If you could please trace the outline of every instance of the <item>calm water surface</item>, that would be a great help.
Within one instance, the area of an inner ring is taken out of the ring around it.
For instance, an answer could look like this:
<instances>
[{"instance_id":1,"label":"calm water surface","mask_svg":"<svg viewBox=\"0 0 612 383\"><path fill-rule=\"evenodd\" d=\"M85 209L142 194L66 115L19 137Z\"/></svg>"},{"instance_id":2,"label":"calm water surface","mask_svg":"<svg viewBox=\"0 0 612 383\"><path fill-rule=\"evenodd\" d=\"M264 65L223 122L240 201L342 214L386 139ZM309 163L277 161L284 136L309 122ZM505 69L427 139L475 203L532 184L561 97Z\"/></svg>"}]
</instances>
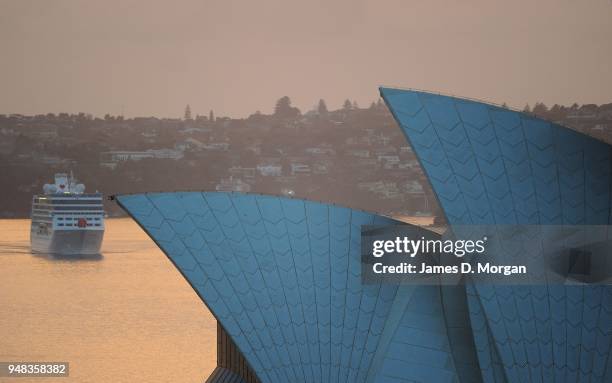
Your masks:
<instances>
[{"instance_id":1,"label":"calm water surface","mask_svg":"<svg viewBox=\"0 0 612 383\"><path fill-rule=\"evenodd\" d=\"M1 382L199 382L203 382L216 365L216 324L213 317L179 273L140 228L131 219L108 219L102 254L99 259L58 259L47 256L31 255L29 245L29 220L0 220L0 361L68 361L70 365L70 378L0 378Z\"/></svg>"}]
</instances>

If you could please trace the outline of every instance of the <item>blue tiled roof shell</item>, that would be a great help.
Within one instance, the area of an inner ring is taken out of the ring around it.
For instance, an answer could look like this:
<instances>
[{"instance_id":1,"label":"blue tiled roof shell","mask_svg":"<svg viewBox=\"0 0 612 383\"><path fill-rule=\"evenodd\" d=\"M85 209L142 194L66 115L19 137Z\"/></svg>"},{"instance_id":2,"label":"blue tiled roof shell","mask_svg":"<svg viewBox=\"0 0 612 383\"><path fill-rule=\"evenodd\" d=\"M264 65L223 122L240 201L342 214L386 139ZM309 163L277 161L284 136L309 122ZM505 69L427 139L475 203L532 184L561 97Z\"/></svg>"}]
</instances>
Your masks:
<instances>
[{"instance_id":1,"label":"blue tiled roof shell","mask_svg":"<svg viewBox=\"0 0 612 383\"><path fill-rule=\"evenodd\" d=\"M504 108L475 101L411 90L381 88L381 94L414 150L450 225L507 225L522 224L545 225L607 225L611 223L612 158L610 145L559 125ZM610 355L612 328L612 288L608 286L487 286L468 284L467 291L471 323L483 382L612 382L612 359Z\"/></svg>"},{"instance_id":2,"label":"blue tiled roof shell","mask_svg":"<svg viewBox=\"0 0 612 383\"><path fill-rule=\"evenodd\" d=\"M374 214L323 203L265 195L213 192L177 192L173 193L152 193L117 196L118 201L155 241L186 278L225 329L262 382L387 382L414 381L427 376L429 381L452 382L477 371L474 347L460 348L466 331L467 306L447 297L445 302L440 287L423 286L416 289L411 287L361 284L360 239L361 225L392 225L400 222ZM445 317L443 306L451 314Z\"/></svg>"}]
</instances>

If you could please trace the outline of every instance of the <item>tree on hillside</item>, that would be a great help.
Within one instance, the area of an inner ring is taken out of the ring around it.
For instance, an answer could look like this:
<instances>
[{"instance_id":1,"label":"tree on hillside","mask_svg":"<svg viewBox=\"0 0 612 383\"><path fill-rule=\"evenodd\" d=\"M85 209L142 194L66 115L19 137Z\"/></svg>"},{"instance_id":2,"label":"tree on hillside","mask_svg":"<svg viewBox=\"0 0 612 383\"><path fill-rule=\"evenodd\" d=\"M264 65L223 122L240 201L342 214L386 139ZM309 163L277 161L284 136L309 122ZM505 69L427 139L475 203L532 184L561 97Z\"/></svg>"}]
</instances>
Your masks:
<instances>
[{"instance_id":1,"label":"tree on hillside","mask_svg":"<svg viewBox=\"0 0 612 383\"><path fill-rule=\"evenodd\" d=\"M276 117L285 118L294 118L300 115L301 113L298 108L291 106L291 99L287 96L283 96L276 102L274 114Z\"/></svg>"},{"instance_id":2,"label":"tree on hillside","mask_svg":"<svg viewBox=\"0 0 612 383\"><path fill-rule=\"evenodd\" d=\"M352 108L352 104L350 100L348 99L346 99L343 105L343 109L347 111L347 110L351 110Z\"/></svg>"},{"instance_id":3,"label":"tree on hillside","mask_svg":"<svg viewBox=\"0 0 612 383\"><path fill-rule=\"evenodd\" d=\"M531 113L531 109L529 104L527 103L523 109L523 112L526 113Z\"/></svg>"},{"instance_id":4,"label":"tree on hillside","mask_svg":"<svg viewBox=\"0 0 612 383\"><path fill-rule=\"evenodd\" d=\"M537 115L541 115L546 113L548 112L548 108L545 104L541 102L537 102L534 106L534 107L532 112Z\"/></svg>"},{"instance_id":5,"label":"tree on hillside","mask_svg":"<svg viewBox=\"0 0 612 383\"><path fill-rule=\"evenodd\" d=\"M210 122L214 122L215 118L213 110L210 110L209 115L209 120Z\"/></svg>"},{"instance_id":6,"label":"tree on hillside","mask_svg":"<svg viewBox=\"0 0 612 383\"><path fill-rule=\"evenodd\" d=\"M184 116L184 120L192 120L192 117L190 105L188 104L185 109Z\"/></svg>"},{"instance_id":7,"label":"tree on hillside","mask_svg":"<svg viewBox=\"0 0 612 383\"><path fill-rule=\"evenodd\" d=\"M327 115L328 111L327 105L323 99L320 99L319 101L317 110L319 115Z\"/></svg>"},{"instance_id":8,"label":"tree on hillside","mask_svg":"<svg viewBox=\"0 0 612 383\"><path fill-rule=\"evenodd\" d=\"M565 112L563 107L558 104L554 104L550 109L549 114L549 119L554 120L560 120L564 118L565 116Z\"/></svg>"}]
</instances>

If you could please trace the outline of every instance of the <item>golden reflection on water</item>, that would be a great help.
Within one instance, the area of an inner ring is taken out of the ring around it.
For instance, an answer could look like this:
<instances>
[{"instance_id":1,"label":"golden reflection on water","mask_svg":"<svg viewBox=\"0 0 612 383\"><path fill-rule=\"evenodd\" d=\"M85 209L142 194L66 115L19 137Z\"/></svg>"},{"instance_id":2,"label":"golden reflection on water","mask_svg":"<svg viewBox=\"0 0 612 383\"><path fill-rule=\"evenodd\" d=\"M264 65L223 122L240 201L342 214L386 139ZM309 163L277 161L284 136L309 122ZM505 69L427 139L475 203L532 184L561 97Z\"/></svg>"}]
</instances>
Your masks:
<instances>
[{"instance_id":1,"label":"golden reflection on water","mask_svg":"<svg viewBox=\"0 0 612 383\"><path fill-rule=\"evenodd\" d=\"M68 361L70 365L70 378L4 379L21 383L30 382L203 382L213 370L216 363L216 321L180 274L160 250L131 219L108 219L101 257L88 259L59 259L47 256L31 255L29 247L29 220L0 220L0 361Z\"/></svg>"}]
</instances>

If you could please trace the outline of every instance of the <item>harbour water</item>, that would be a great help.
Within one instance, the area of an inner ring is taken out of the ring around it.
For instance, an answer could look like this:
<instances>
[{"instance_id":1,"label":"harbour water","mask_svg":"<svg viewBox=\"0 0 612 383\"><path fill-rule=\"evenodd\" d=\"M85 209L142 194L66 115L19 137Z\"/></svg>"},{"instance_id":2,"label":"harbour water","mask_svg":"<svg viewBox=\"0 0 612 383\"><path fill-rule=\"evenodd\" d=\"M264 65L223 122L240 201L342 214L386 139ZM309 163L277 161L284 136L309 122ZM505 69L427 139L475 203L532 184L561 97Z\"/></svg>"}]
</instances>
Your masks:
<instances>
[{"instance_id":1,"label":"harbour water","mask_svg":"<svg viewBox=\"0 0 612 383\"><path fill-rule=\"evenodd\" d=\"M44 378L43 381L76 382L203 382L216 365L216 324L213 317L186 282L157 247L131 219L108 219L101 257L76 259L45 256L31 254L29 242L29 220L0 220L0 361L66 361L70 363L70 378ZM41 382L39 378L0 378L2 382Z\"/></svg>"}]
</instances>

